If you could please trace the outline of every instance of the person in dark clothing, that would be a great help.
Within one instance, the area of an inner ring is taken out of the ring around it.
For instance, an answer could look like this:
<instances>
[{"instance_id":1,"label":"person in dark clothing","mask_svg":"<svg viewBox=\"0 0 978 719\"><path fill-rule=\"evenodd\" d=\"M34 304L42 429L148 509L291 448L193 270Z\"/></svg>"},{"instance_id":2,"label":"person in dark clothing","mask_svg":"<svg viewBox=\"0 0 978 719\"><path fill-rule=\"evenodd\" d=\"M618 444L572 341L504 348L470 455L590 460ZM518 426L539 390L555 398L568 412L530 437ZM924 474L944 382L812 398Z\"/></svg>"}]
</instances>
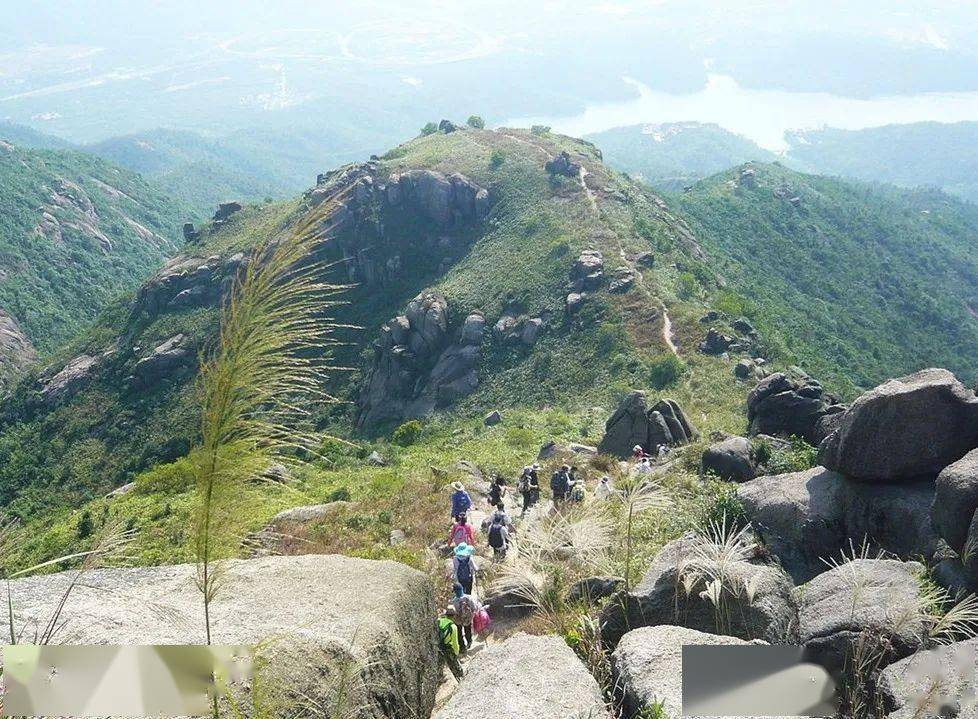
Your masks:
<instances>
[{"instance_id":1,"label":"person in dark clothing","mask_svg":"<svg viewBox=\"0 0 978 719\"><path fill-rule=\"evenodd\" d=\"M451 486L453 492L451 496L451 517L454 519L467 512L472 506L472 501L470 496L461 482L456 481Z\"/></svg>"},{"instance_id":2,"label":"person in dark clothing","mask_svg":"<svg viewBox=\"0 0 978 719\"><path fill-rule=\"evenodd\" d=\"M522 511L524 515L539 500L540 492L539 478L537 473L538 465L524 467L520 478L518 488L523 500L523 504Z\"/></svg>"},{"instance_id":3,"label":"person in dark clothing","mask_svg":"<svg viewBox=\"0 0 978 719\"><path fill-rule=\"evenodd\" d=\"M569 493L571 484L570 465L563 465L560 469L553 474L551 480L551 487L553 499L555 506L559 506L563 504Z\"/></svg>"},{"instance_id":4,"label":"person in dark clothing","mask_svg":"<svg viewBox=\"0 0 978 719\"><path fill-rule=\"evenodd\" d=\"M506 482L504 478L498 475L496 475L493 479L489 490L488 501L491 506L494 507L502 503L507 493Z\"/></svg>"}]
</instances>

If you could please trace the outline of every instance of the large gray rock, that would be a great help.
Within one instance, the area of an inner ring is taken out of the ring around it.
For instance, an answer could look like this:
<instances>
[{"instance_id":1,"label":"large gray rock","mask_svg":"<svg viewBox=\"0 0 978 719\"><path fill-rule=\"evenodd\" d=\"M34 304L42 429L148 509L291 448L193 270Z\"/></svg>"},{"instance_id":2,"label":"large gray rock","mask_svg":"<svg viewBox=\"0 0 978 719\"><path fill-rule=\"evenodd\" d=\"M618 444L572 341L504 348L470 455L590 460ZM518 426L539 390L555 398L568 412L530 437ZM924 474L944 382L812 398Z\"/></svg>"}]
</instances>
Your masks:
<instances>
[{"instance_id":1,"label":"large gray rock","mask_svg":"<svg viewBox=\"0 0 978 719\"><path fill-rule=\"evenodd\" d=\"M97 364L98 358L87 354L82 354L72 359L59 371L46 381L42 381L40 392L42 399L49 404L55 404L69 397L89 381Z\"/></svg>"},{"instance_id":2,"label":"large gray rock","mask_svg":"<svg viewBox=\"0 0 978 719\"><path fill-rule=\"evenodd\" d=\"M963 719L975 719L978 715L975 709L978 669L978 638L943 646L902 659L884 669L879 680L879 691L889 719L937 719L945 717L959 717Z\"/></svg>"},{"instance_id":3,"label":"large gray rock","mask_svg":"<svg viewBox=\"0 0 978 719\"><path fill-rule=\"evenodd\" d=\"M822 421L825 416L843 411L844 407L839 404L837 399L824 391L819 383L806 376L792 378L780 372L764 378L750 392L747 397L749 434L793 435L801 437L815 445L822 441L825 426Z\"/></svg>"},{"instance_id":4,"label":"large gray rock","mask_svg":"<svg viewBox=\"0 0 978 719\"><path fill-rule=\"evenodd\" d=\"M797 582L804 582L829 568L825 561L840 558L842 550L864 544L906 558L917 556L930 557L936 549L938 538L930 523L929 510L935 490L931 482L904 483L897 485L868 485L851 481L821 466L801 472L761 477L745 483L738 488L738 494L751 525L768 548Z\"/></svg>"},{"instance_id":5,"label":"large gray rock","mask_svg":"<svg viewBox=\"0 0 978 719\"><path fill-rule=\"evenodd\" d=\"M860 396L846 412L838 428L820 445L819 463L854 479L866 481L889 481L933 477L978 445L978 398L949 372L942 369L927 369L905 377L891 380Z\"/></svg>"},{"instance_id":6,"label":"large gray rock","mask_svg":"<svg viewBox=\"0 0 978 719\"><path fill-rule=\"evenodd\" d=\"M711 634L683 627L665 625L635 629L624 636L611 656L618 698L626 717L633 717L658 705L664 717L679 719L682 712L682 649L683 645L704 646L766 644L758 640L751 642L734 637Z\"/></svg>"},{"instance_id":7,"label":"large gray rock","mask_svg":"<svg viewBox=\"0 0 978 719\"><path fill-rule=\"evenodd\" d=\"M12 316L0 308L0 390L4 389L37 358L36 351L29 339Z\"/></svg>"},{"instance_id":8,"label":"large gray rock","mask_svg":"<svg viewBox=\"0 0 978 719\"><path fill-rule=\"evenodd\" d=\"M435 609L431 584L423 574L398 563L373 561L336 556L306 555L227 562L224 588L211 605L213 643L250 645L268 642L264 650L274 684L288 688L290 699L298 703L303 695L331 712L338 676L353 669L352 700L363 713L358 715L373 719L429 715L440 675L436 634L433 623ZM58 638L60 644L202 644L205 640L201 596L194 583L195 565L90 571L72 593L60 618L66 623ZM11 585L16 628L46 623L74 572L13 581ZM6 612L0 622L7 635Z\"/></svg>"},{"instance_id":9,"label":"large gray rock","mask_svg":"<svg viewBox=\"0 0 978 719\"><path fill-rule=\"evenodd\" d=\"M970 452L959 460L944 468L937 477L935 494L932 509L932 517L934 525L940 535L956 553L961 554L978 505L978 449Z\"/></svg>"},{"instance_id":10,"label":"large gray rock","mask_svg":"<svg viewBox=\"0 0 978 719\"><path fill-rule=\"evenodd\" d=\"M445 707L434 715L434 719L472 719L476 717L490 716L499 719L610 719L598 684L562 638L555 636L531 636L520 633L502 642L492 644L472 659L467 668L466 675Z\"/></svg>"},{"instance_id":11,"label":"large gray rock","mask_svg":"<svg viewBox=\"0 0 978 719\"><path fill-rule=\"evenodd\" d=\"M882 638L883 666L912 654L921 648L925 639L925 626L919 610L921 587L919 577L925 570L920 563L881 559L855 559L823 573L797 589L799 612L799 636L810 656L830 670L841 669L854 645L863 633Z\"/></svg>"},{"instance_id":12,"label":"large gray rock","mask_svg":"<svg viewBox=\"0 0 978 719\"><path fill-rule=\"evenodd\" d=\"M389 206L400 206L407 202L415 206L420 212L439 226L446 227L463 222L484 218L488 214L491 203L491 193L460 173L446 176L439 172L425 169L413 169L406 172L391 174L385 189L384 199Z\"/></svg>"},{"instance_id":13,"label":"large gray rock","mask_svg":"<svg viewBox=\"0 0 978 719\"><path fill-rule=\"evenodd\" d=\"M726 611L717 612L713 603L701 594L706 588L706 579L701 578L690 585L688 594L683 583L684 577L695 575L695 563L704 556L697 549L697 540L690 534L666 545L660 552L639 585L630 592L620 592L610 599L601 615L601 629L604 640L613 646L629 631L642 626L670 625L681 626L712 633L721 633L746 639L761 639L773 643L791 642L796 638L797 608L793 583L786 573L777 566L764 563L756 554L748 560L724 562L722 606ZM752 587L753 597L748 596L747 585Z\"/></svg>"},{"instance_id":14,"label":"large gray rock","mask_svg":"<svg viewBox=\"0 0 978 719\"><path fill-rule=\"evenodd\" d=\"M478 369L481 357L480 350L485 324L485 318L479 313L469 314L460 329L457 343L450 343L448 321L448 304L443 296L434 292L422 292L409 303L404 315L389 320L381 330L380 340L376 343L373 360L359 389L357 426L361 427L375 425L381 422L423 416L438 407L446 406L471 393L479 384Z\"/></svg>"},{"instance_id":15,"label":"large gray rock","mask_svg":"<svg viewBox=\"0 0 978 719\"><path fill-rule=\"evenodd\" d=\"M647 452L654 452L660 444L674 445L689 442L698 437L698 432L692 427L681 408L675 401L667 399L661 400L651 407L647 407L647 395L640 391L633 391L626 396L606 423L605 434L598 447L599 452L625 458L631 456L634 445L639 445Z\"/></svg>"},{"instance_id":16,"label":"large gray rock","mask_svg":"<svg viewBox=\"0 0 978 719\"><path fill-rule=\"evenodd\" d=\"M185 334L177 334L155 347L149 355L137 361L133 369L132 382L134 386L141 387L149 386L170 375L191 365L195 359L195 354L192 346Z\"/></svg>"},{"instance_id":17,"label":"large gray rock","mask_svg":"<svg viewBox=\"0 0 978 719\"><path fill-rule=\"evenodd\" d=\"M714 443L705 449L701 461L701 474L712 474L723 480L739 482L744 482L752 479L756 476L757 468L754 456L749 441L745 438L736 436Z\"/></svg>"}]
</instances>

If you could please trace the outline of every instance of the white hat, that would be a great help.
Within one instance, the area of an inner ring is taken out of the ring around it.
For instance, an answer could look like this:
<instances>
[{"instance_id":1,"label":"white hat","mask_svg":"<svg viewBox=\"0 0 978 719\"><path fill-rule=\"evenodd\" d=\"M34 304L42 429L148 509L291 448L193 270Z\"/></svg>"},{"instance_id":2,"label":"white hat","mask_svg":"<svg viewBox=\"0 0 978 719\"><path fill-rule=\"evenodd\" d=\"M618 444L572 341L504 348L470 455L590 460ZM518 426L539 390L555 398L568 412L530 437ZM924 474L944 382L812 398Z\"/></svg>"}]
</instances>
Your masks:
<instances>
[{"instance_id":1,"label":"white hat","mask_svg":"<svg viewBox=\"0 0 978 719\"><path fill-rule=\"evenodd\" d=\"M459 481L454 481L451 486L454 490L459 491L464 491L464 485Z\"/></svg>"}]
</instances>

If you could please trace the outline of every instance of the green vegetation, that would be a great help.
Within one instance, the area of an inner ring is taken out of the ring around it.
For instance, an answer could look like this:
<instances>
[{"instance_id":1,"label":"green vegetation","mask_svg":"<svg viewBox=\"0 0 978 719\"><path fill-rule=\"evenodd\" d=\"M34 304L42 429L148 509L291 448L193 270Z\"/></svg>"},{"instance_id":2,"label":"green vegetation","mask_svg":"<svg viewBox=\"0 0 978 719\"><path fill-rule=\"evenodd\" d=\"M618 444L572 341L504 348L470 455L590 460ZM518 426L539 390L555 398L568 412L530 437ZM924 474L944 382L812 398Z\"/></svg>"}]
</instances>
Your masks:
<instances>
[{"instance_id":1,"label":"green vegetation","mask_svg":"<svg viewBox=\"0 0 978 719\"><path fill-rule=\"evenodd\" d=\"M773 161L777 157L748 139L710 123L685 122L654 125L638 125L616 128L585 136L600 147L606 162L613 167L662 190L677 192L696 181L748 161Z\"/></svg>"},{"instance_id":2,"label":"green vegetation","mask_svg":"<svg viewBox=\"0 0 978 719\"><path fill-rule=\"evenodd\" d=\"M0 145L0 307L15 318L31 341L43 353L50 352L81 332L112 299L131 290L179 248L180 227L188 211L136 175L89 155L70 151L30 150Z\"/></svg>"},{"instance_id":3,"label":"green vegetation","mask_svg":"<svg viewBox=\"0 0 978 719\"><path fill-rule=\"evenodd\" d=\"M430 121L424 125L421 130L421 136L428 136L434 134L438 131L438 124L432 121Z\"/></svg>"},{"instance_id":4,"label":"green vegetation","mask_svg":"<svg viewBox=\"0 0 978 719\"><path fill-rule=\"evenodd\" d=\"M978 122L945 123L921 122L851 130L828 128L788 133L786 137L790 145L788 157L793 163L818 173L844 176L866 181L885 182L907 187L937 187L967 200L978 202Z\"/></svg>"},{"instance_id":5,"label":"green vegetation","mask_svg":"<svg viewBox=\"0 0 978 719\"><path fill-rule=\"evenodd\" d=\"M467 126L477 129L485 129L485 122L481 116L475 115L470 115L466 122Z\"/></svg>"},{"instance_id":6,"label":"green vegetation","mask_svg":"<svg viewBox=\"0 0 978 719\"><path fill-rule=\"evenodd\" d=\"M745 316L757 327L770 352L787 364L798 364L845 394L927 366L947 367L969 382L978 377L978 364L973 349L978 343L978 263L973 240L978 222L978 209L935 191L913 191L856 185L828 178L800 174L776 165L757 165L755 187L740 186L737 169L700 182L692 191L675 199L674 206L690 220L698 239L711 256L713 265L729 282L718 300L736 316Z\"/></svg>"}]
</instances>

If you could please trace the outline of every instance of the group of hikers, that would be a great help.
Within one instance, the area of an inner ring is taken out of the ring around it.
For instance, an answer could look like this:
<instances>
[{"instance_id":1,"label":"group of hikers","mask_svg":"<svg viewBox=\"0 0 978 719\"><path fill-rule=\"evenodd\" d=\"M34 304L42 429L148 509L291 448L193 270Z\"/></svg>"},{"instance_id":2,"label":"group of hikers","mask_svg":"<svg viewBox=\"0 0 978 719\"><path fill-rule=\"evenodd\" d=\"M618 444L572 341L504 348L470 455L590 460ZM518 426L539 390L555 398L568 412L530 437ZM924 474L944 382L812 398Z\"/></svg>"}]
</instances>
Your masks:
<instances>
[{"instance_id":1,"label":"group of hikers","mask_svg":"<svg viewBox=\"0 0 978 719\"><path fill-rule=\"evenodd\" d=\"M448 535L448 547L451 553L450 576L453 584L454 598L437 621L443 655L454 676L459 680L463 673L459 657L471 648L474 634L479 636L489 630L491 620L488 611L475 596L475 580L480 568L475 557L476 530L469 519L476 505L461 481L451 484L451 525ZM498 474L491 477L487 497L489 514L479 529L485 532L487 544L492 548L494 561L504 561L516 534L516 529L506 509L509 490L505 479ZM586 485L583 477L579 477L577 467L563 463L551 476L550 485L554 508L558 510L585 501ZM540 465L536 463L523 467L515 488L522 500L522 516L526 515L541 500ZM609 476L605 475L598 480L593 497L600 502L609 500L618 495ZM632 451L636 463L634 471L641 474L652 471L651 458L639 445ZM669 450L660 448L656 451L660 458Z\"/></svg>"}]
</instances>

